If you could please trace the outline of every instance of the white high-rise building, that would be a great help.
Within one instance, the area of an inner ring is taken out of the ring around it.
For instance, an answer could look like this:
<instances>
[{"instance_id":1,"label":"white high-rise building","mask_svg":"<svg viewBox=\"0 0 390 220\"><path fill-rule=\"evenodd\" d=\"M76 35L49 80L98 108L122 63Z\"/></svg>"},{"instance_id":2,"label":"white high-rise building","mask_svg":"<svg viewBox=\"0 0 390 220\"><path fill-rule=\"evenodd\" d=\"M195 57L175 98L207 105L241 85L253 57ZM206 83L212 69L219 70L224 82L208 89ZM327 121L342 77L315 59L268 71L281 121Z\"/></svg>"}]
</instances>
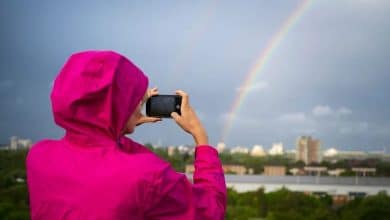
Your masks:
<instances>
[{"instance_id":1,"label":"white high-rise building","mask_svg":"<svg viewBox=\"0 0 390 220\"><path fill-rule=\"evenodd\" d=\"M225 143L221 142L220 141L217 145L217 149L218 153L222 153L225 149L226 147Z\"/></svg>"},{"instance_id":2,"label":"white high-rise building","mask_svg":"<svg viewBox=\"0 0 390 220\"><path fill-rule=\"evenodd\" d=\"M250 153L251 156L257 156L262 157L260 156L265 156L266 154L263 148L263 146L259 145L254 145Z\"/></svg>"},{"instance_id":3,"label":"white high-rise building","mask_svg":"<svg viewBox=\"0 0 390 220\"><path fill-rule=\"evenodd\" d=\"M175 146L168 146L167 148L168 156L173 156L175 154L176 148Z\"/></svg>"},{"instance_id":4,"label":"white high-rise building","mask_svg":"<svg viewBox=\"0 0 390 220\"><path fill-rule=\"evenodd\" d=\"M236 146L238 147L235 147L230 150L231 154L240 153L247 154L249 153L249 149L245 147L241 146Z\"/></svg>"},{"instance_id":5,"label":"white high-rise building","mask_svg":"<svg viewBox=\"0 0 390 220\"><path fill-rule=\"evenodd\" d=\"M12 136L10 139L10 149L12 150L16 150L18 147L18 138L16 136Z\"/></svg>"},{"instance_id":6,"label":"white high-rise building","mask_svg":"<svg viewBox=\"0 0 390 220\"><path fill-rule=\"evenodd\" d=\"M23 149L30 148L32 145L32 141L29 139L22 139L15 136L12 136L10 139L10 149L12 150Z\"/></svg>"},{"instance_id":7,"label":"white high-rise building","mask_svg":"<svg viewBox=\"0 0 390 220\"><path fill-rule=\"evenodd\" d=\"M177 147L179 153L184 154L184 153L188 153L190 150L188 146L181 145Z\"/></svg>"},{"instance_id":8,"label":"white high-rise building","mask_svg":"<svg viewBox=\"0 0 390 220\"><path fill-rule=\"evenodd\" d=\"M284 152L283 145L284 144L280 142L278 143L273 143L272 147L269 151L269 155L282 155Z\"/></svg>"},{"instance_id":9,"label":"white high-rise building","mask_svg":"<svg viewBox=\"0 0 390 220\"><path fill-rule=\"evenodd\" d=\"M325 157L333 157L337 155L338 153L338 151L334 148L328 148L330 149L325 150L323 154Z\"/></svg>"}]
</instances>

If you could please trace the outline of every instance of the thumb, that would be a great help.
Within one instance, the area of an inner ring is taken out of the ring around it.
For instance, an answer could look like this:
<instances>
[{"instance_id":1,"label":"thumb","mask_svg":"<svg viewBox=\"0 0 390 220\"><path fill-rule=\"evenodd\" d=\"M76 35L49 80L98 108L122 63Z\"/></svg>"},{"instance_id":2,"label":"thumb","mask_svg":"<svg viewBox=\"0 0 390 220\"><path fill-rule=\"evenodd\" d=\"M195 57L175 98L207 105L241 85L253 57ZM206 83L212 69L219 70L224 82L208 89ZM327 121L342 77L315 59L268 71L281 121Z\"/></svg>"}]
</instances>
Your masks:
<instances>
[{"instance_id":1,"label":"thumb","mask_svg":"<svg viewBox=\"0 0 390 220\"><path fill-rule=\"evenodd\" d=\"M178 113L176 112L172 112L171 115L171 116L177 123L180 119L180 117Z\"/></svg>"}]
</instances>

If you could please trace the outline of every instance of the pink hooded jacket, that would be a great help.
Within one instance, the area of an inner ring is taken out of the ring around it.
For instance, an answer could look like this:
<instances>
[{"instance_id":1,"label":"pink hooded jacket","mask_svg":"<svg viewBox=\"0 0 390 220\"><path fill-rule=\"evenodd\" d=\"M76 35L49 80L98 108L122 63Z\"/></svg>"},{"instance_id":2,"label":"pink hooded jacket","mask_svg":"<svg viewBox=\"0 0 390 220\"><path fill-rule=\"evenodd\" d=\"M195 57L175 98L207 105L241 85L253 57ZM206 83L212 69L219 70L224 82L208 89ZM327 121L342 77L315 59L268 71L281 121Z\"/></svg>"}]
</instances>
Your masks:
<instances>
[{"instance_id":1,"label":"pink hooded jacket","mask_svg":"<svg viewBox=\"0 0 390 220\"><path fill-rule=\"evenodd\" d=\"M35 220L80 219L84 220L135 219L223 219L226 206L226 189L222 167L216 150L209 146L196 146L193 183L189 182L184 174L176 173L169 164L141 145L122 135L121 132L127 121L147 90L148 79L136 66L123 56L111 51L89 51L72 55L56 78L51 96L52 106L55 122L66 130L65 136L59 140L44 140L35 144L29 152L26 162L27 170L27 179L30 202L31 219Z\"/></svg>"}]
</instances>

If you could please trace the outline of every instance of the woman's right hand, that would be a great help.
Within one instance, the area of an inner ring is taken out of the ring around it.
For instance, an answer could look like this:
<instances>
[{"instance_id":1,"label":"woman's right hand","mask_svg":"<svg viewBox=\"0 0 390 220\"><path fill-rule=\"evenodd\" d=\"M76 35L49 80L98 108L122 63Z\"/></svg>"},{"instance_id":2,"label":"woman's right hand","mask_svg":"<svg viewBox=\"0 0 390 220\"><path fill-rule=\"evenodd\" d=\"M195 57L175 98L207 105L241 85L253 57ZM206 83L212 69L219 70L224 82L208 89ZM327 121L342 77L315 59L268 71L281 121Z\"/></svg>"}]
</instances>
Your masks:
<instances>
[{"instance_id":1,"label":"woman's right hand","mask_svg":"<svg viewBox=\"0 0 390 220\"><path fill-rule=\"evenodd\" d=\"M182 129L187 132L191 134L193 137L197 146L200 145L208 145L208 138L207 133L198 117L197 116L195 112L192 108L189 103L189 98L187 94L183 91L177 89L176 94L182 97L181 108L181 115L177 114L178 113L172 111L171 116Z\"/></svg>"}]
</instances>

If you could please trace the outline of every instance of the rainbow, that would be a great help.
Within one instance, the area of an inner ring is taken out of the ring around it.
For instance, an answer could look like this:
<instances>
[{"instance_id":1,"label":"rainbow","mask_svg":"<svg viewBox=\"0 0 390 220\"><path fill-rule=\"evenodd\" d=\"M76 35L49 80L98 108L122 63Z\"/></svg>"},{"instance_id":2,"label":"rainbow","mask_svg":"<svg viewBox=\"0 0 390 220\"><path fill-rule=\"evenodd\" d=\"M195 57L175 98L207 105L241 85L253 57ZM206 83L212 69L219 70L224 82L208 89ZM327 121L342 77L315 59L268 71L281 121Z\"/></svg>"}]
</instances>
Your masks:
<instances>
[{"instance_id":1,"label":"rainbow","mask_svg":"<svg viewBox=\"0 0 390 220\"><path fill-rule=\"evenodd\" d=\"M231 130L237 114L240 108L243 104L245 98L250 88L255 81L257 76L264 68L267 62L271 58L272 53L286 36L293 26L310 6L311 0L303 0L295 9L285 21L278 30L272 37L267 45L260 54L256 60L253 66L251 67L239 89L238 95L236 96L228 114L226 120L220 141L225 142Z\"/></svg>"}]
</instances>

